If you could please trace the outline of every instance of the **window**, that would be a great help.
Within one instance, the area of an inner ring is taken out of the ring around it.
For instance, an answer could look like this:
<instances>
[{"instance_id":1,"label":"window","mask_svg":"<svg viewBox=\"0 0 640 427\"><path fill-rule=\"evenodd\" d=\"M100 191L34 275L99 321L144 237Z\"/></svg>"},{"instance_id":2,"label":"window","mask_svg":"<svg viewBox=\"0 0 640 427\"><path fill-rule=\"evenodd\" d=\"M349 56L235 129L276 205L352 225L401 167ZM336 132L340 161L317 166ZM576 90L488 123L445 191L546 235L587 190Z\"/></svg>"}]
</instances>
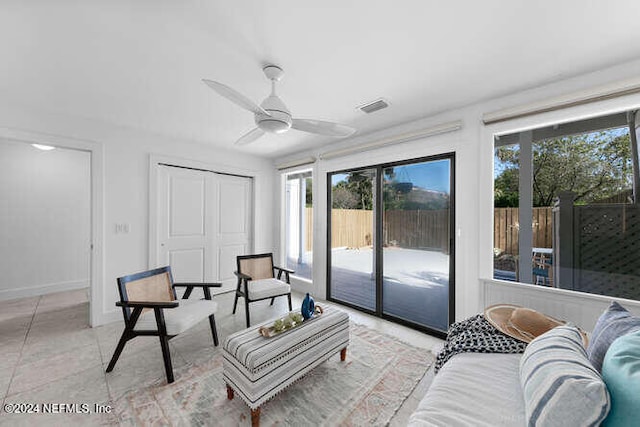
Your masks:
<instances>
[{"instance_id":1,"label":"window","mask_svg":"<svg viewBox=\"0 0 640 427\"><path fill-rule=\"evenodd\" d=\"M635 112L627 112L495 137L494 153L494 278L578 291L640 300L640 207L637 202L639 187Z\"/></svg>"},{"instance_id":2,"label":"window","mask_svg":"<svg viewBox=\"0 0 640 427\"><path fill-rule=\"evenodd\" d=\"M312 171L304 171L285 175L285 243L286 267L295 270L295 275L308 279L312 279L312 256L313 234L312 199Z\"/></svg>"}]
</instances>

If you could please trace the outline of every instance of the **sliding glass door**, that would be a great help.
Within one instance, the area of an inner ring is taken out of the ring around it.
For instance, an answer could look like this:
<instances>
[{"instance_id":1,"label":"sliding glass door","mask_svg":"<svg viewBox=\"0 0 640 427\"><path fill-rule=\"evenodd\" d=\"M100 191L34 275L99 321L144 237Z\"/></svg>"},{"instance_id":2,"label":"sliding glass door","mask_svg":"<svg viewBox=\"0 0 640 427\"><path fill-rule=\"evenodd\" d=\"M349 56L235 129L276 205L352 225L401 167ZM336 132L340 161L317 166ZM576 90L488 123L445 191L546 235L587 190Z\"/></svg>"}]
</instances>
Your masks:
<instances>
[{"instance_id":1,"label":"sliding glass door","mask_svg":"<svg viewBox=\"0 0 640 427\"><path fill-rule=\"evenodd\" d=\"M330 210L331 238L329 242L331 266L329 273L333 291L332 296L336 299L361 308L372 311L376 310L376 294L374 236L374 204L376 180L376 169L366 169L335 174L331 175Z\"/></svg>"},{"instance_id":2,"label":"sliding glass door","mask_svg":"<svg viewBox=\"0 0 640 427\"><path fill-rule=\"evenodd\" d=\"M382 165L363 169L329 173L329 204L328 299L358 308L376 315L440 334L444 333L453 320L454 278L452 229L454 216L453 199L454 156L451 154L429 158Z\"/></svg>"},{"instance_id":3,"label":"sliding glass door","mask_svg":"<svg viewBox=\"0 0 640 427\"><path fill-rule=\"evenodd\" d=\"M382 250L383 292L383 313L414 323L444 332L448 327L450 256L450 181L451 159L442 159L385 168L383 172L383 211L382 220L384 241Z\"/></svg>"}]
</instances>

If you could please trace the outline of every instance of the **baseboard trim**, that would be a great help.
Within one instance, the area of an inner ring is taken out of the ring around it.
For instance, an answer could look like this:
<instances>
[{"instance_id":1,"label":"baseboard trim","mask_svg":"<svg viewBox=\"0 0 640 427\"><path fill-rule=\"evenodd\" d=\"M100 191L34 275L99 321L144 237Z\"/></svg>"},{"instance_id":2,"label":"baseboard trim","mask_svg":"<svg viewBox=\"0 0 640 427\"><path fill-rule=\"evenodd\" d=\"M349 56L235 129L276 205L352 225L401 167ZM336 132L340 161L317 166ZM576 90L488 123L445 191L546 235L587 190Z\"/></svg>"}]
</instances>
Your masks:
<instances>
[{"instance_id":1,"label":"baseboard trim","mask_svg":"<svg viewBox=\"0 0 640 427\"><path fill-rule=\"evenodd\" d=\"M0 290L0 300L7 300L44 295L52 293L66 291L89 288L89 279L85 280L61 282L35 286L26 287L11 289Z\"/></svg>"},{"instance_id":2,"label":"baseboard trim","mask_svg":"<svg viewBox=\"0 0 640 427\"><path fill-rule=\"evenodd\" d=\"M91 325L92 327L96 327L116 322L118 321L123 322L123 316L121 310L114 310L108 312L98 313L97 318ZM123 325L124 328L124 322Z\"/></svg>"}]
</instances>

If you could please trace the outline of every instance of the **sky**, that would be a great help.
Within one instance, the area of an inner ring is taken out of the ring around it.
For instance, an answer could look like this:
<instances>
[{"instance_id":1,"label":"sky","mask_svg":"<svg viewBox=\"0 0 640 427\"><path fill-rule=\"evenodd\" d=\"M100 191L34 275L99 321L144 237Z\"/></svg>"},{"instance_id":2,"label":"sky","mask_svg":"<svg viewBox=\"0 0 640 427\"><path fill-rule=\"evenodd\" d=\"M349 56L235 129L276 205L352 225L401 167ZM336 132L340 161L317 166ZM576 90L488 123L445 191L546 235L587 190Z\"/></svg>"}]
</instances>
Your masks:
<instances>
[{"instance_id":1,"label":"sky","mask_svg":"<svg viewBox=\"0 0 640 427\"><path fill-rule=\"evenodd\" d=\"M417 187L446 193L450 192L450 159L444 159L442 160L432 161L424 163L413 164L394 167L396 181L401 182L412 182Z\"/></svg>"},{"instance_id":2,"label":"sky","mask_svg":"<svg viewBox=\"0 0 640 427\"><path fill-rule=\"evenodd\" d=\"M450 193L450 179L449 175L450 169L450 159L443 159L434 161L398 166L394 166L395 178L396 182L411 182L417 187L446 193ZM347 178L347 173L341 173L332 175L332 186Z\"/></svg>"}]
</instances>

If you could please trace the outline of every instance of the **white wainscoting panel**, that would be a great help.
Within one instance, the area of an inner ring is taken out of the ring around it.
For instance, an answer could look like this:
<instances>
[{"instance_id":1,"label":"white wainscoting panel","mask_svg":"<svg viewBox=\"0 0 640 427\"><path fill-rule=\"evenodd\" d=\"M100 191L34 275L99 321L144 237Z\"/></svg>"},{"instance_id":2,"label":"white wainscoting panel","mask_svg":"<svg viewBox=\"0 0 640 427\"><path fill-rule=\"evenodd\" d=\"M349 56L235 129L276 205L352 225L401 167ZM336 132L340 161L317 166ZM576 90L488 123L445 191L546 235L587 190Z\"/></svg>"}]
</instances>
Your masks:
<instances>
[{"instance_id":1,"label":"white wainscoting panel","mask_svg":"<svg viewBox=\"0 0 640 427\"><path fill-rule=\"evenodd\" d=\"M174 282L203 282L208 280L205 277L205 250L200 247L189 249L174 249L169 252L169 265L171 266L172 274Z\"/></svg>"},{"instance_id":2,"label":"white wainscoting panel","mask_svg":"<svg viewBox=\"0 0 640 427\"><path fill-rule=\"evenodd\" d=\"M636 301L591 294L526 284L494 280L481 280L483 307L499 303L510 303L532 308L539 311L560 319L572 322L587 331L591 331L600 315L609 305L611 301L616 300L635 315L640 317L640 301Z\"/></svg>"}]
</instances>

